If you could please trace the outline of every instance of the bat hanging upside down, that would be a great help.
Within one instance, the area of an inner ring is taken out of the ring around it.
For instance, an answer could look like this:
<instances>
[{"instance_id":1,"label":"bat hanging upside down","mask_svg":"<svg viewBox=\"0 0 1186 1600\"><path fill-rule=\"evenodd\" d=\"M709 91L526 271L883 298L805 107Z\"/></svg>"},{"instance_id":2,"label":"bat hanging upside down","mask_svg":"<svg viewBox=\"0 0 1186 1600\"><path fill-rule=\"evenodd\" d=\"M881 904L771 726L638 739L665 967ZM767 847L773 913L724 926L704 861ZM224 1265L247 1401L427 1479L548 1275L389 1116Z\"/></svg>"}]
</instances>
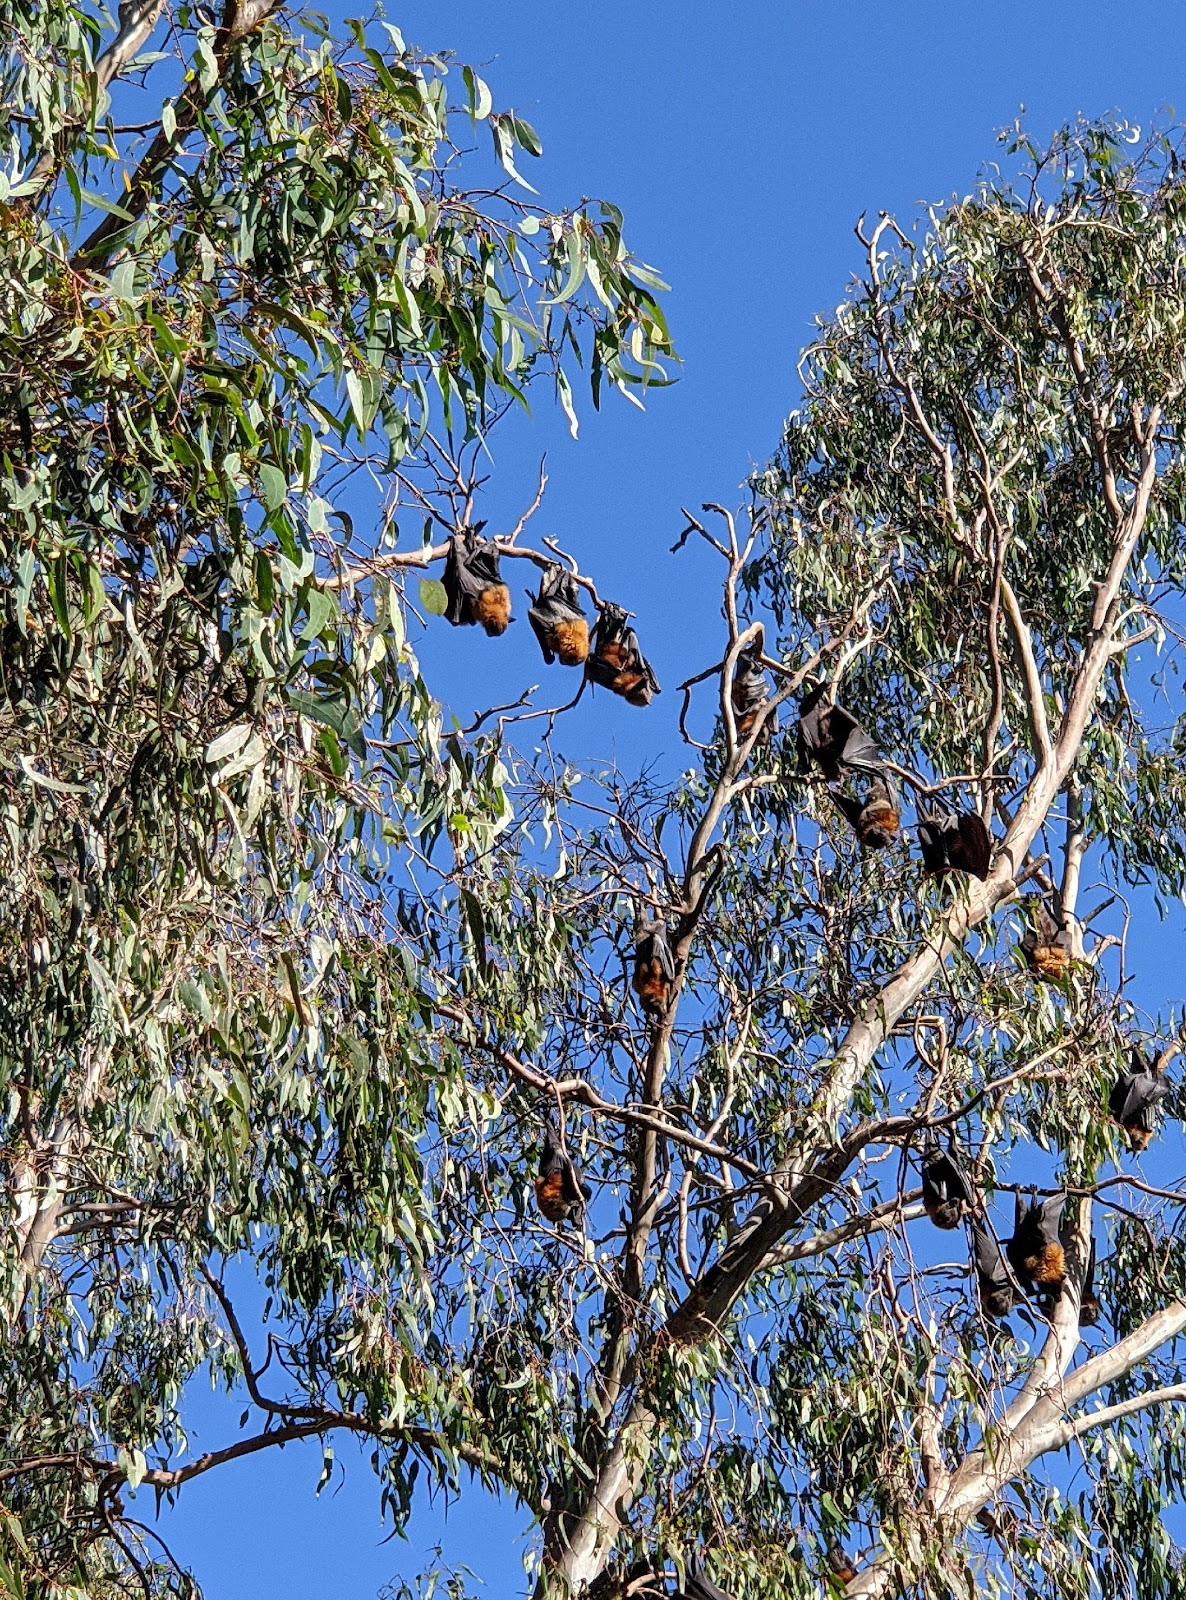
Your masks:
<instances>
[{"instance_id":1,"label":"bat hanging upside down","mask_svg":"<svg viewBox=\"0 0 1186 1600\"><path fill-rule=\"evenodd\" d=\"M675 970L665 921L661 918L654 919L646 918L640 922L636 940L635 961L632 985L644 1008L650 1015L662 1015L667 1011L675 978Z\"/></svg>"},{"instance_id":2,"label":"bat hanging upside down","mask_svg":"<svg viewBox=\"0 0 1186 1600\"><path fill-rule=\"evenodd\" d=\"M974 1266L976 1274L982 1310L985 1316L998 1320L1008 1315L1017 1301L1017 1296L1001 1246L991 1232L982 1222L974 1219L971 1224Z\"/></svg>"},{"instance_id":3,"label":"bat hanging upside down","mask_svg":"<svg viewBox=\"0 0 1186 1600\"><path fill-rule=\"evenodd\" d=\"M1094 1237L1091 1242L1086 1273L1081 1286L1078 1319L1080 1327L1093 1327L1097 1325L1100 1315L1100 1302L1094 1284L1094 1278L1096 1263L1096 1247Z\"/></svg>"},{"instance_id":4,"label":"bat hanging upside down","mask_svg":"<svg viewBox=\"0 0 1186 1600\"><path fill-rule=\"evenodd\" d=\"M770 697L768 680L760 662L762 650L759 640L738 655L731 687L731 701L735 719L736 733L739 740L748 738ZM776 710L766 719L762 731L762 740L768 739L777 731L778 719Z\"/></svg>"},{"instance_id":5,"label":"bat hanging upside down","mask_svg":"<svg viewBox=\"0 0 1186 1600\"><path fill-rule=\"evenodd\" d=\"M1016 1195L1014 1236L1004 1246L1010 1263L1019 1282L1029 1293L1056 1299L1066 1278L1065 1254L1059 1231L1060 1218L1066 1202L1066 1193L1059 1193L1039 1203L1032 1191L1028 1207L1020 1194Z\"/></svg>"},{"instance_id":6,"label":"bat hanging upside down","mask_svg":"<svg viewBox=\"0 0 1186 1600\"><path fill-rule=\"evenodd\" d=\"M588 620L580 605L578 586L572 574L553 562L543 569L538 592L529 611L529 620L539 642L545 661L549 664L558 659L563 666L583 665L589 656L589 633Z\"/></svg>"},{"instance_id":7,"label":"bat hanging upside down","mask_svg":"<svg viewBox=\"0 0 1186 1600\"><path fill-rule=\"evenodd\" d=\"M586 676L594 684L608 689L636 706L645 707L661 691L655 673L641 652L635 632L629 625L628 613L616 604L604 603L594 626L586 668Z\"/></svg>"},{"instance_id":8,"label":"bat hanging upside down","mask_svg":"<svg viewBox=\"0 0 1186 1600\"><path fill-rule=\"evenodd\" d=\"M815 764L829 781L837 781L848 771L863 770L881 774L884 770L884 761L877 746L853 716L839 704L825 703L829 685L825 683L816 687L800 700L797 736L797 746L800 771L806 775Z\"/></svg>"},{"instance_id":9,"label":"bat hanging upside down","mask_svg":"<svg viewBox=\"0 0 1186 1600\"><path fill-rule=\"evenodd\" d=\"M924 871L942 876L949 872L965 872L983 881L987 878L991 859L991 837L981 817L975 812L952 813L919 805L918 810L918 836L923 859Z\"/></svg>"},{"instance_id":10,"label":"bat hanging upside down","mask_svg":"<svg viewBox=\"0 0 1186 1600\"><path fill-rule=\"evenodd\" d=\"M442 582L446 595L445 619L452 625L481 625L489 637L497 637L505 633L510 621L510 591L501 579L498 547L494 542L480 537L480 523L477 527L461 529L450 538Z\"/></svg>"},{"instance_id":11,"label":"bat hanging upside down","mask_svg":"<svg viewBox=\"0 0 1186 1600\"><path fill-rule=\"evenodd\" d=\"M575 1214L579 1215L592 1197L592 1189L585 1183L580 1166L565 1151L559 1126L555 1118L551 1116L546 1125L541 1146L539 1173L535 1181L535 1193L540 1211L548 1220L557 1223L565 1221Z\"/></svg>"},{"instance_id":12,"label":"bat hanging upside down","mask_svg":"<svg viewBox=\"0 0 1186 1600\"><path fill-rule=\"evenodd\" d=\"M833 797L853 828L860 843L866 848L875 849L888 847L898 835L900 821L897 797L890 781L882 777L873 777L866 786L863 797L859 798L844 794L834 793Z\"/></svg>"},{"instance_id":13,"label":"bat hanging upside down","mask_svg":"<svg viewBox=\"0 0 1186 1600\"><path fill-rule=\"evenodd\" d=\"M1155 1130L1158 1104L1170 1091L1170 1085L1164 1074L1169 1064L1182 1049L1176 1041L1159 1054L1146 1061L1135 1047L1130 1051L1130 1069L1121 1071L1109 1097L1109 1113L1128 1135L1130 1147L1134 1152L1143 1152L1148 1146Z\"/></svg>"},{"instance_id":14,"label":"bat hanging upside down","mask_svg":"<svg viewBox=\"0 0 1186 1600\"><path fill-rule=\"evenodd\" d=\"M944 1151L935 1139L931 1138L924 1149L921 1173L923 1202L927 1215L937 1227L946 1230L955 1229L971 1205L973 1197L970 1186L950 1151Z\"/></svg>"},{"instance_id":15,"label":"bat hanging upside down","mask_svg":"<svg viewBox=\"0 0 1186 1600\"><path fill-rule=\"evenodd\" d=\"M835 1578L841 1583L847 1585L857 1575L853 1563L839 1544L833 1541L828 1547L826 1554L829 1567Z\"/></svg>"},{"instance_id":16,"label":"bat hanging upside down","mask_svg":"<svg viewBox=\"0 0 1186 1600\"><path fill-rule=\"evenodd\" d=\"M1039 899L1031 898L1030 907L1033 921L1022 937L1021 948L1028 967L1035 976L1047 981L1056 982L1065 977L1071 966L1071 943L1065 920L1060 914L1056 916Z\"/></svg>"}]
</instances>

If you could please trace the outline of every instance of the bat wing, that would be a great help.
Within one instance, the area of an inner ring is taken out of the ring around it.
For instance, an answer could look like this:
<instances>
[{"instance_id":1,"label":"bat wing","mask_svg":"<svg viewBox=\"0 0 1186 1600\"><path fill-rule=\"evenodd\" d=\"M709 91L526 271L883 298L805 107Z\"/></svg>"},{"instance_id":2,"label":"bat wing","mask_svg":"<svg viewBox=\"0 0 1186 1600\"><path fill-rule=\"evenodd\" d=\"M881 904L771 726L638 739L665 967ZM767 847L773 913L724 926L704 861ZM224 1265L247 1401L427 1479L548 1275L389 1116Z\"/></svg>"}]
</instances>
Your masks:
<instances>
[{"instance_id":1,"label":"bat wing","mask_svg":"<svg viewBox=\"0 0 1186 1600\"><path fill-rule=\"evenodd\" d=\"M498 549L493 541L478 538L474 538L467 554L466 563L468 570L479 587L483 589L502 582Z\"/></svg>"},{"instance_id":2,"label":"bat wing","mask_svg":"<svg viewBox=\"0 0 1186 1600\"><path fill-rule=\"evenodd\" d=\"M948 1192L950 1197L971 1204L974 1197L973 1190L962 1169L951 1153L945 1152L943 1158Z\"/></svg>"},{"instance_id":3,"label":"bat wing","mask_svg":"<svg viewBox=\"0 0 1186 1600\"><path fill-rule=\"evenodd\" d=\"M654 695L662 692L656 675L651 665L643 655L634 629L626 625L621 637L621 644L628 664L627 671L640 674L639 682L627 691L627 699L634 703L647 704Z\"/></svg>"},{"instance_id":4,"label":"bat wing","mask_svg":"<svg viewBox=\"0 0 1186 1600\"><path fill-rule=\"evenodd\" d=\"M698 1562L688 1572L682 1592L686 1600L734 1600L731 1596L708 1577Z\"/></svg>"},{"instance_id":5,"label":"bat wing","mask_svg":"<svg viewBox=\"0 0 1186 1600\"><path fill-rule=\"evenodd\" d=\"M489 585L489 580L483 580L474 571L469 538L465 533L456 533L450 540L442 581L447 601L445 613L446 620L453 625L462 625L472 620L467 612L467 602L475 600Z\"/></svg>"},{"instance_id":6,"label":"bat wing","mask_svg":"<svg viewBox=\"0 0 1186 1600\"><path fill-rule=\"evenodd\" d=\"M553 624L548 621L544 612L539 606L531 606L528 613L529 622L539 644L546 663L550 665L556 659L555 652L552 648Z\"/></svg>"},{"instance_id":7,"label":"bat wing","mask_svg":"<svg viewBox=\"0 0 1186 1600\"><path fill-rule=\"evenodd\" d=\"M1124 1123L1130 1113L1136 1109L1134 1102L1135 1098L1133 1091L1138 1075L1122 1070L1118 1076L1109 1096L1109 1112L1117 1122Z\"/></svg>"},{"instance_id":8,"label":"bat wing","mask_svg":"<svg viewBox=\"0 0 1186 1600\"><path fill-rule=\"evenodd\" d=\"M1060 1244L1060 1224L1067 1197L1065 1193L1059 1193L1047 1199L1033 1210L1038 1234L1042 1244Z\"/></svg>"},{"instance_id":9,"label":"bat wing","mask_svg":"<svg viewBox=\"0 0 1186 1600\"><path fill-rule=\"evenodd\" d=\"M559 594L545 595L541 594L529 610L529 616L538 634L541 628L550 632L560 624L584 619L584 614L578 606L574 605L564 596Z\"/></svg>"},{"instance_id":10,"label":"bat wing","mask_svg":"<svg viewBox=\"0 0 1186 1600\"><path fill-rule=\"evenodd\" d=\"M586 676L589 680L602 687L614 690L627 661L626 634L630 632L626 627L626 613L619 607L608 602L602 608L592 631L590 642L590 652L585 665ZM611 650L614 654L610 660L605 657Z\"/></svg>"},{"instance_id":11,"label":"bat wing","mask_svg":"<svg viewBox=\"0 0 1186 1600\"><path fill-rule=\"evenodd\" d=\"M1151 1073L1147 1073L1133 1080L1130 1086L1123 1120L1129 1120L1130 1116L1141 1116L1151 1112L1169 1091L1169 1085Z\"/></svg>"},{"instance_id":12,"label":"bat wing","mask_svg":"<svg viewBox=\"0 0 1186 1600\"><path fill-rule=\"evenodd\" d=\"M586 677L597 686L613 690L622 669L602 660L592 648L585 664Z\"/></svg>"},{"instance_id":13,"label":"bat wing","mask_svg":"<svg viewBox=\"0 0 1186 1600\"><path fill-rule=\"evenodd\" d=\"M960 1168L950 1153L934 1144L924 1158L922 1169L923 1190L928 1190L940 1201L960 1201L971 1203L972 1191Z\"/></svg>"},{"instance_id":14,"label":"bat wing","mask_svg":"<svg viewBox=\"0 0 1186 1600\"><path fill-rule=\"evenodd\" d=\"M655 931L653 947L653 959L658 960L664 978L669 982L674 981L675 975L674 962L669 942L666 927L660 923Z\"/></svg>"},{"instance_id":15,"label":"bat wing","mask_svg":"<svg viewBox=\"0 0 1186 1600\"><path fill-rule=\"evenodd\" d=\"M925 871L940 872L949 865L947 841L950 830L955 824L955 819L948 814L920 806L917 811L918 819L918 836Z\"/></svg>"},{"instance_id":16,"label":"bat wing","mask_svg":"<svg viewBox=\"0 0 1186 1600\"><path fill-rule=\"evenodd\" d=\"M1084 1276L1081 1291L1081 1301L1090 1299L1094 1297L1094 1276L1096 1265L1096 1244L1093 1236L1090 1243L1087 1267Z\"/></svg>"},{"instance_id":17,"label":"bat wing","mask_svg":"<svg viewBox=\"0 0 1186 1600\"><path fill-rule=\"evenodd\" d=\"M827 685L821 685L800 700L797 736L797 748L801 772L807 772L810 768L812 758L821 747L822 735L820 724L820 707Z\"/></svg>"},{"instance_id":18,"label":"bat wing","mask_svg":"<svg viewBox=\"0 0 1186 1600\"><path fill-rule=\"evenodd\" d=\"M973 1260L977 1275L993 1288L1003 1288L1009 1284L1009 1274L1001 1247L990 1231L981 1222L972 1222Z\"/></svg>"},{"instance_id":19,"label":"bat wing","mask_svg":"<svg viewBox=\"0 0 1186 1600\"><path fill-rule=\"evenodd\" d=\"M593 1191L585 1179L582 1168L574 1159L565 1158L565 1175L567 1198L574 1204L580 1206L592 1199Z\"/></svg>"},{"instance_id":20,"label":"bat wing","mask_svg":"<svg viewBox=\"0 0 1186 1600\"><path fill-rule=\"evenodd\" d=\"M674 980L675 973L674 964L665 923L661 921L648 920L641 924L637 937L636 958L643 963L658 962L663 976L669 982Z\"/></svg>"},{"instance_id":21,"label":"bat wing","mask_svg":"<svg viewBox=\"0 0 1186 1600\"><path fill-rule=\"evenodd\" d=\"M563 1151L559 1128L554 1118L550 1118L545 1128L541 1145L539 1176L548 1177L558 1172L564 1173L570 1164Z\"/></svg>"},{"instance_id":22,"label":"bat wing","mask_svg":"<svg viewBox=\"0 0 1186 1600\"><path fill-rule=\"evenodd\" d=\"M832 797L838 807L852 826L856 828L865 807L865 802L861 799L841 793L833 793Z\"/></svg>"},{"instance_id":23,"label":"bat wing","mask_svg":"<svg viewBox=\"0 0 1186 1600\"><path fill-rule=\"evenodd\" d=\"M844 765L851 768L878 771L884 768L884 758L873 740L855 720L848 718L852 725L844 737L840 748L839 759ZM834 714L842 708L833 707Z\"/></svg>"},{"instance_id":24,"label":"bat wing","mask_svg":"<svg viewBox=\"0 0 1186 1600\"><path fill-rule=\"evenodd\" d=\"M991 856L991 837L981 817L975 812L960 813L956 826L958 833L961 859L958 865L981 881L986 879L989 871Z\"/></svg>"}]
</instances>

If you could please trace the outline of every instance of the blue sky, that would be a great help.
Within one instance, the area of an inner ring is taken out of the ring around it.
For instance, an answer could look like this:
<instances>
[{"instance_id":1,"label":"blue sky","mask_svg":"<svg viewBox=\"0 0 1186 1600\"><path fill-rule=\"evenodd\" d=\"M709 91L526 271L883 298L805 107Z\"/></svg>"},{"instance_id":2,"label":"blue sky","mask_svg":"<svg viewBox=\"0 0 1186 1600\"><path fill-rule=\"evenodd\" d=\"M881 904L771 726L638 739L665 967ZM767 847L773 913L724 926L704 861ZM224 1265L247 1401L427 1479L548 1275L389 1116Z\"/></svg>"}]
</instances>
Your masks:
<instances>
[{"instance_id":1,"label":"blue sky","mask_svg":"<svg viewBox=\"0 0 1186 1600\"><path fill-rule=\"evenodd\" d=\"M563 726L555 742L572 755L661 756L680 763L674 684L712 658L719 601L712 566L699 550L667 554L682 525L679 506L737 499L740 481L775 448L781 420L796 400L795 361L816 313L834 307L860 261L852 226L862 211L893 210L905 220L919 204L967 193L996 150L995 133L1021 113L1039 138L1074 114L1115 111L1145 126L1180 95L1186 9L1174 4L939 3L800 0L545 6L520 0L458 0L446 7L420 0L387 11L411 42L452 51L484 72L498 105L517 108L540 132L546 153L527 173L551 205L604 194L625 209L629 243L672 283L668 312L683 362L678 386L653 397L644 416L612 395L600 416L584 405L579 442L547 412L497 438L487 513L496 529L508 525L531 499L541 452L548 450L549 492L534 528L560 537L608 594L628 604L667 691L648 714L591 696ZM422 1507L409 1542L383 1542L376 1488L362 1452L341 1442L334 1486L315 1498L321 1448L305 1444L222 1469L193 1484L159 1526L179 1557L200 1575L210 1600L367 1600L396 1575L412 1576L439 1539L450 1562L472 1566L493 1598L522 1592L523 1519L476 1496L450 1508ZM422 651L464 721L474 707L513 697L544 670L525 626L495 645L475 631L440 627ZM232 1437L239 1410L197 1396L193 1415L194 1453ZM333 5L335 21L357 8Z\"/></svg>"}]
</instances>

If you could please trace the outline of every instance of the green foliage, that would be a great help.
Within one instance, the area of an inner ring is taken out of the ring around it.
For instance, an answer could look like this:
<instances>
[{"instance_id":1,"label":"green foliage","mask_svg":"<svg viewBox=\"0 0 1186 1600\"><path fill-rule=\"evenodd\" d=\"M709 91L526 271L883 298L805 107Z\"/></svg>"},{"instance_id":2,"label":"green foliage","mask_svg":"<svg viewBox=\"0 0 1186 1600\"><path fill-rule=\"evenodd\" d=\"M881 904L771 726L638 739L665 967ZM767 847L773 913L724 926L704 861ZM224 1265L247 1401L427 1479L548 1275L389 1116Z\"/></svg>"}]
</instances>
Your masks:
<instances>
[{"instance_id":1,"label":"green foliage","mask_svg":"<svg viewBox=\"0 0 1186 1600\"><path fill-rule=\"evenodd\" d=\"M451 854L486 853L512 818L497 750L447 735L407 637L402 575L432 535L468 519L463 463L542 377L577 425L570 367L583 363L594 395L661 384L668 341L653 273L627 253L616 208L592 201L562 213L488 183L467 144L485 121L505 172L541 148L528 123L494 106L478 76L407 48L394 29L354 26L340 42L258 12L253 26L218 27L182 7L168 53L137 56L162 111L150 133L123 126L130 95L106 81L101 28L75 7L4 5L1 134L10 174L0 198L0 688L0 1129L12 1226L0 1266L7 1316L3 1461L12 1463L11 1592L103 1594L139 1574L162 1594L186 1583L133 1533L112 1542L121 1488L176 1492L185 1385L204 1364L230 1387L251 1360L220 1283L260 1284L283 1363L300 1390L272 1406L249 1385L260 1429L372 1432L387 1506L403 1519L422 1463L449 1484L484 1448L472 1413L490 1409L492 1441L514 1427L431 1326L441 1240L432 1149L444 1132L485 1125L496 1103L440 1032L436 1004L467 986L469 948L452 931ZM359 481L383 485L382 535L356 521ZM564 936L539 926L534 951L549 971ZM421 861L434 887L419 895L405 870ZM468 110L451 109L447 94L464 84Z\"/></svg>"},{"instance_id":2,"label":"green foliage","mask_svg":"<svg viewBox=\"0 0 1186 1600\"><path fill-rule=\"evenodd\" d=\"M600 391L658 385L668 344L653 274L627 254L612 206L545 211L523 179L540 141L473 73L412 52L389 26L334 42L238 5L217 26L179 12L181 57L139 55L162 111L147 138L117 119L97 26L71 8L7 6L3 135L19 178L0 197L0 567L0 1145L7 1202L0 1585L36 1599L189 1588L136 1531L134 1495L171 1497L220 1460L299 1437L370 1439L384 1512L402 1528L421 1484L511 1495L541 1528L530 1562L539 1600L665 1587L697 1558L744 1600L841 1592L828 1552L852 1558L867 1595L1179 1593L1179 1563L1153 1522L1181 1483L1181 1421L1141 1397L1181 1382L1186 1303L1172 1180L1136 1189L1105 1100L1142 1027L1124 980L1124 919L1074 926L1069 974L1039 984L1017 948L1038 894L1080 917L1080 868L1172 898L1186 879L1175 721L1161 710L1181 613L1183 217L1176 145L1086 125L1038 153L1017 136L1018 173L931 217L917 241L885 224L868 238L867 280L820 329L778 457L756 482L749 543L725 517L727 655L706 646L714 690L756 635L743 601L774 615L781 698L826 674L894 761L903 790L976 807L1005 845L986 884L925 878L908 842L863 852L819 776L799 770L792 727L747 742L709 711L693 769L676 785L523 760L493 737L446 728L407 636L408 605L443 610L432 533L472 525L478 450L540 377L572 414L574 360ZM917 1202L920 1148L934 1129L953 1139L999 1235L1017 1190L1068 1185L1069 1288L1047 1318L1033 1301L998 1326L981 1315L962 1232L936 1233ZM554 1110L595 1194L584 1216L553 1226L536 1211L531 1184L543 1115ZM247 1407L217 1460L185 1452L185 1386L204 1370ZM672 1007L648 1016L630 988L640 913L667 917L679 969ZM1094 1214L1113 1212L1097 1328L1078 1344L1075 1298ZM355 488L367 475L382 486L377 533ZM421 1587L464 1592L442 1561ZM492 156L461 148L486 122Z\"/></svg>"}]
</instances>

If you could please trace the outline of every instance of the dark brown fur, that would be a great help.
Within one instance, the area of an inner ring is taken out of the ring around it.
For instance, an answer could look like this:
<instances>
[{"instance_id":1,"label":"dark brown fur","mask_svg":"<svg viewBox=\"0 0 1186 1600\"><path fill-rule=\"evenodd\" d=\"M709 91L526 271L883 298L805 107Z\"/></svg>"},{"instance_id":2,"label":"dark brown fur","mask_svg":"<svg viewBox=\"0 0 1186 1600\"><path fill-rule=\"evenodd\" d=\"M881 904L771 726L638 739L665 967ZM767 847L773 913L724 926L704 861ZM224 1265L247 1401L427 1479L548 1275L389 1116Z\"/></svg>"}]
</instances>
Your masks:
<instances>
[{"instance_id":1,"label":"dark brown fur","mask_svg":"<svg viewBox=\"0 0 1186 1600\"><path fill-rule=\"evenodd\" d=\"M952 1230L958 1227L964 1212L963 1202L959 1200L946 1200L932 1204L924 1203L924 1208L930 1220L939 1228L945 1230Z\"/></svg>"},{"instance_id":2,"label":"dark brown fur","mask_svg":"<svg viewBox=\"0 0 1186 1600\"><path fill-rule=\"evenodd\" d=\"M891 805L875 804L865 807L857 824L857 836L862 844L871 848L883 848L891 844L898 833L900 820L898 813Z\"/></svg>"},{"instance_id":3,"label":"dark brown fur","mask_svg":"<svg viewBox=\"0 0 1186 1600\"><path fill-rule=\"evenodd\" d=\"M1000 1320L1009 1314L1013 1307L1015 1298L1011 1285L1001 1288L992 1286L990 1280L979 1278L979 1284L982 1309L985 1315L995 1320Z\"/></svg>"}]
</instances>

